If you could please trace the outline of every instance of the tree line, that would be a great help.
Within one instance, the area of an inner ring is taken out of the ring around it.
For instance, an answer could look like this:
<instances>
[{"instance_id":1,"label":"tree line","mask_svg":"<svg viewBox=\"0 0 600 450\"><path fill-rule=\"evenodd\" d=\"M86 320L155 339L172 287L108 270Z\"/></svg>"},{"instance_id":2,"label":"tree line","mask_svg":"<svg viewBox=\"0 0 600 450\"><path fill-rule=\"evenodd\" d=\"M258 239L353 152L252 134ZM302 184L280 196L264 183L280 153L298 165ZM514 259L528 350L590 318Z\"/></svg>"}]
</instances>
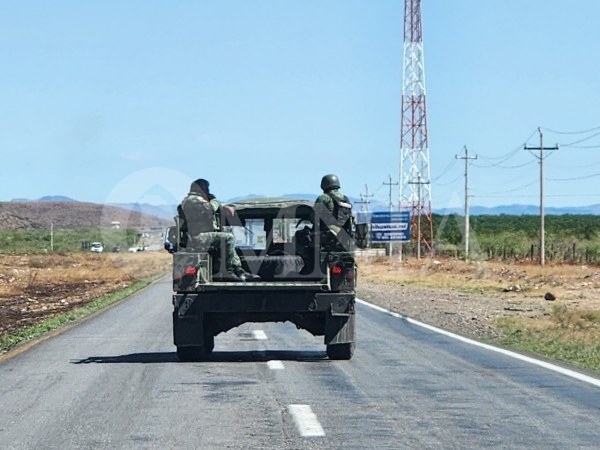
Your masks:
<instances>
[{"instance_id":1,"label":"tree line","mask_svg":"<svg viewBox=\"0 0 600 450\"><path fill-rule=\"evenodd\" d=\"M470 216L469 257L515 259L537 259L539 255L540 217L531 215L509 215L503 214ZM600 263L600 243L598 239L600 228L600 216L592 215L565 215L545 215L545 259L550 260L568 262L587 262ZM432 249L424 249L432 253L458 257L464 257L465 232L465 217L457 214L444 215L432 214L433 236L429 236L431 230L423 226L423 218L421 218L421 231L425 242L433 243ZM412 227L412 242L394 246L402 249L403 253L416 255L416 228ZM424 250L422 245L421 254Z\"/></svg>"}]
</instances>

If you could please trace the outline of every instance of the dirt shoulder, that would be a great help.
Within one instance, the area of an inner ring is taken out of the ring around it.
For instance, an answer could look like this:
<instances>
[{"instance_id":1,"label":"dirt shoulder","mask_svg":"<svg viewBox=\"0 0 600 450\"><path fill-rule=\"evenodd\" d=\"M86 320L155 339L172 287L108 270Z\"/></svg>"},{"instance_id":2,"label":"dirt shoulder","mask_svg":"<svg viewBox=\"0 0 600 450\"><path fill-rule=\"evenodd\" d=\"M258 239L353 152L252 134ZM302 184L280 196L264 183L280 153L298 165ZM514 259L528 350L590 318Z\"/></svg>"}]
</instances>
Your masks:
<instances>
[{"instance_id":1,"label":"dirt shoulder","mask_svg":"<svg viewBox=\"0 0 600 450\"><path fill-rule=\"evenodd\" d=\"M3 255L0 261L0 337L40 323L45 320L87 304L94 300L126 288L140 280L150 278L159 273L170 270L171 256L166 252L110 253L97 254L89 252L64 255L54 254L26 255Z\"/></svg>"},{"instance_id":2,"label":"dirt shoulder","mask_svg":"<svg viewBox=\"0 0 600 450\"><path fill-rule=\"evenodd\" d=\"M499 318L517 318L537 326L550 318L555 308L560 307L584 311L600 311L600 268L578 265L554 265L541 267L532 262L521 262L510 264L497 261L479 262L467 262L450 259L411 259L401 262L381 258L359 260L359 278L358 296L366 301L440 328L477 339L498 338L503 333L496 324Z\"/></svg>"}]
</instances>

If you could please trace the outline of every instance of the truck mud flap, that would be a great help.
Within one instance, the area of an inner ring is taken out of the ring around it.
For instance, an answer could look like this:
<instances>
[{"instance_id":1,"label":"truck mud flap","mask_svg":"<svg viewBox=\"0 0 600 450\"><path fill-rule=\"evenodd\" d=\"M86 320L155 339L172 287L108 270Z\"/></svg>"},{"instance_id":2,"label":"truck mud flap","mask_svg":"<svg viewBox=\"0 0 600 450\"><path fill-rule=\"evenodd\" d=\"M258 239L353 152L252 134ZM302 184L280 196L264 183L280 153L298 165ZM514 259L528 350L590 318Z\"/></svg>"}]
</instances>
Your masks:
<instances>
[{"instance_id":1,"label":"truck mud flap","mask_svg":"<svg viewBox=\"0 0 600 450\"><path fill-rule=\"evenodd\" d=\"M333 311L327 315L326 322L326 327L324 341L325 345L348 343L355 342L355 314L347 314L333 315Z\"/></svg>"},{"instance_id":2,"label":"truck mud flap","mask_svg":"<svg viewBox=\"0 0 600 450\"><path fill-rule=\"evenodd\" d=\"M179 317L177 311L173 311L173 332L174 344L178 346L204 346L203 329L203 314L201 314L184 318Z\"/></svg>"}]
</instances>

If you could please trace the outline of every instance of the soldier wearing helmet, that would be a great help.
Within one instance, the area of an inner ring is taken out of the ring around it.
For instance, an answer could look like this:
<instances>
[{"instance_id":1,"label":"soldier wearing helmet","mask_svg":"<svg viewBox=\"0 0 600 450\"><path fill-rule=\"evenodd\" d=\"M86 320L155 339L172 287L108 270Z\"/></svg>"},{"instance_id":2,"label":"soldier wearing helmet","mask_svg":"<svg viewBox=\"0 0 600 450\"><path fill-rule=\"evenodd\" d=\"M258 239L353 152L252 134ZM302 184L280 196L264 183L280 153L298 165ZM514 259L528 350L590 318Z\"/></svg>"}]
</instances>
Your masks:
<instances>
[{"instance_id":1,"label":"soldier wearing helmet","mask_svg":"<svg viewBox=\"0 0 600 450\"><path fill-rule=\"evenodd\" d=\"M322 239L326 245L334 241L339 241L338 236L343 228L349 236L352 236L352 206L347 196L341 193L340 188L341 188L338 176L333 174L327 174L322 178L320 187L324 191L317 199L315 203L315 211L320 220L321 224Z\"/></svg>"},{"instance_id":2,"label":"soldier wearing helmet","mask_svg":"<svg viewBox=\"0 0 600 450\"><path fill-rule=\"evenodd\" d=\"M178 212L181 230L188 235L187 247L191 250L202 251L217 251L224 247L226 269L234 279L242 281L255 281L261 279L256 275L248 273L243 270L240 259L235 250L235 239L233 234L220 231L220 216L221 204L209 191L209 182L204 179L198 179L191 184L190 191L178 207ZM224 205L224 209L229 208Z\"/></svg>"}]
</instances>

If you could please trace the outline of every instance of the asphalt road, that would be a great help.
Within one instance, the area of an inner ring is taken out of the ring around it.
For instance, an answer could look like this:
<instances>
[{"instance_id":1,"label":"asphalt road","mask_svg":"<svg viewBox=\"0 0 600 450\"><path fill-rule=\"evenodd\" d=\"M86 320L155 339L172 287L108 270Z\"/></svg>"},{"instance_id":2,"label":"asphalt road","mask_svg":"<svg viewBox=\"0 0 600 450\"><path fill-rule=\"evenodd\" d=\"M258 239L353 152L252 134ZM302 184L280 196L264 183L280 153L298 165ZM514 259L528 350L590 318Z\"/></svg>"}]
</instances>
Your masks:
<instances>
[{"instance_id":1,"label":"asphalt road","mask_svg":"<svg viewBox=\"0 0 600 450\"><path fill-rule=\"evenodd\" d=\"M523 448L532 449L599 448L600 444L600 387L536 365L466 343L365 306L358 304L358 346L352 361L327 361L322 340L288 324L246 324L216 338L215 352L208 362L178 363L172 343L170 283L166 281L154 285L109 310L0 364L0 449L282 449Z\"/></svg>"}]
</instances>

